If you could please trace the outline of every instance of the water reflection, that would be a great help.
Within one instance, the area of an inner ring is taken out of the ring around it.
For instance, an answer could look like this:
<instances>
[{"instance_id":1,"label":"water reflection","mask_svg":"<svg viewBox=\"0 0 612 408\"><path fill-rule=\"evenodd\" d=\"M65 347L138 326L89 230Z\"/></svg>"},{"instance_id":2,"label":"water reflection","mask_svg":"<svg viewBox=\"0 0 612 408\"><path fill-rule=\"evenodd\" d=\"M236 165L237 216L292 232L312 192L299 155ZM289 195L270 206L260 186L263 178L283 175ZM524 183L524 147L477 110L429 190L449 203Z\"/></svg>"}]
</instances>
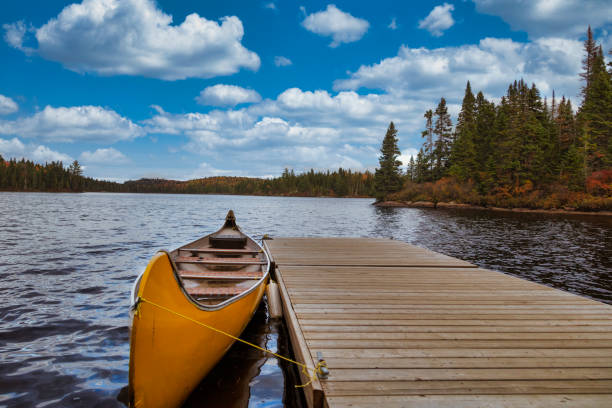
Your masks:
<instances>
[{"instance_id":1,"label":"water reflection","mask_svg":"<svg viewBox=\"0 0 612 408\"><path fill-rule=\"evenodd\" d=\"M490 268L612 303L612 263L611 218L400 208L382 209L371 206L372 200L350 199L220 196L105 194L44 194L0 193L0 355L0 406L123 406L117 398L127 383L129 347L128 340L128 296L132 282L158 248L172 249L217 229L228 209L233 208L243 229L257 239L268 233L273 236L362 236L391 238L422 246ZM260 407L285 406L300 407L302 403L293 385L297 383L295 369L237 343L191 396L186 406L245 406ZM288 354L286 329L278 323L270 322L262 305L243 337Z\"/></svg>"}]
</instances>

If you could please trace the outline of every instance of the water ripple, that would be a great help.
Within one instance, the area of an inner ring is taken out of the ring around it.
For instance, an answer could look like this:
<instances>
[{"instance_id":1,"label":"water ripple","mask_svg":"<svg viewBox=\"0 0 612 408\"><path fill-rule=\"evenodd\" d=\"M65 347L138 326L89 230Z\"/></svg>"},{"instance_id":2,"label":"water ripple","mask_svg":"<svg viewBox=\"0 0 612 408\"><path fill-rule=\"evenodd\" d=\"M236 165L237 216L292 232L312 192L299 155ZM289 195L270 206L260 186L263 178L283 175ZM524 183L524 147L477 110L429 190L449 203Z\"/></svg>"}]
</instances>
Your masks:
<instances>
[{"instance_id":1,"label":"water ripple","mask_svg":"<svg viewBox=\"0 0 612 408\"><path fill-rule=\"evenodd\" d=\"M350 199L178 195L0 193L0 356L0 403L16 407L104 407L123 406L118 400L125 400L129 357L128 298L133 280L159 248L172 249L217 229L226 210L235 209L241 227L256 239L268 234L274 236L357 236L393 238L429 248L473 263L603 301L612 304L612 220L593 217L398 208L383 209L370 206L371 200ZM186 406L253 407L304 406L293 386L297 381L293 368L237 343L187 400ZM269 320L263 303L243 335L247 340L289 354L286 327Z\"/></svg>"}]
</instances>

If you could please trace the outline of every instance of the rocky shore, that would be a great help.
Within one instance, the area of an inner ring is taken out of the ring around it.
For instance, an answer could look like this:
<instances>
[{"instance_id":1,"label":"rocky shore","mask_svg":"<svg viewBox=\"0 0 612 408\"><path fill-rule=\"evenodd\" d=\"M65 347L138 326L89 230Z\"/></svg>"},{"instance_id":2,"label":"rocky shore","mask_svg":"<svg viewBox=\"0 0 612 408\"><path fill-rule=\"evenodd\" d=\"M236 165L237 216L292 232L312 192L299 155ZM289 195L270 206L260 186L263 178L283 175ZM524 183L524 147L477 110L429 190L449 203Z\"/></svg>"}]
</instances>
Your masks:
<instances>
[{"instance_id":1,"label":"rocky shore","mask_svg":"<svg viewBox=\"0 0 612 408\"><path fill-rule=\"evenodd\" d=\"M584 215L589 215L612 216L612 211L596 211L590 212L582 211L578 211L572 208L568 207L560 209L543 209L513 208L488 207L451 202L441 202L419 201L410 202L408 201L381 201L373 204L378 207L384 207L388 208L393 207L424 208L430 208L434 209L445 208L494 211L532 213L559 214Z\"/></svg>"}]
</instances>

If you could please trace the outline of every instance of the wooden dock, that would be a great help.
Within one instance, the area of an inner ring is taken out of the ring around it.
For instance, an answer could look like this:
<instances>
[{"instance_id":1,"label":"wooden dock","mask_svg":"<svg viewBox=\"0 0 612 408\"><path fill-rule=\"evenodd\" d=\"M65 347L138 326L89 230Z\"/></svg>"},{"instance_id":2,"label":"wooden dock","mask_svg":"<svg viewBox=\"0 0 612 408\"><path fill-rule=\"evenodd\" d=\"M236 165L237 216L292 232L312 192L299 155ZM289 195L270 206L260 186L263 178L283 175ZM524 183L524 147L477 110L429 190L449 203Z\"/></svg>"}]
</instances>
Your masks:
<instances>
[{"instance_id":1,"label":"wooden dock","mask_svg":"<svg viewBox=\"0 0 612 408\"><path fill-rule=\"evenodd\" d=\"M354 238L275 238L264 243L276 266L276 275L280 288L284 314L296 358L313 366L320 352L328 364L331 374L328 379L316 381L304 390L309 407L572 407L612 407L612 306L497 272L478 268L466 262L394 240Z\"/></svg>"}]
</instances>

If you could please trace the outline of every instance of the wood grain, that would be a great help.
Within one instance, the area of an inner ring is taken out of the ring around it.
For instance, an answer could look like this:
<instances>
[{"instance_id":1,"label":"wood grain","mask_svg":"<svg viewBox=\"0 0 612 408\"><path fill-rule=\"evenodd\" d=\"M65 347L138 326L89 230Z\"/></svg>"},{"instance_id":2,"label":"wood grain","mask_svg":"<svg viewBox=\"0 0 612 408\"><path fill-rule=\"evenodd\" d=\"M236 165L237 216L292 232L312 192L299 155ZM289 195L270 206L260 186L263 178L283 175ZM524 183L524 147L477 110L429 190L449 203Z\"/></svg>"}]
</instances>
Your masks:
<instances>
[{"instance_id":1,"label":"wood grain","mask_svg":"<svg viewBox=\"0 0 612 408\"><path fill-rule=\"evenodd\" d=\"M313 360L321 352L331 371L330 377L317 383L324 395L323 404L330 407L605 407L612 406L612 306L502 273L478 268L467 262L397 241L361 238L276 238L265 243L276 264L285 310L290 312L288 324L295 355L307 355ZM307 396L309 406L313 405L312 395Z\"/></svg>"}]
</instances>

